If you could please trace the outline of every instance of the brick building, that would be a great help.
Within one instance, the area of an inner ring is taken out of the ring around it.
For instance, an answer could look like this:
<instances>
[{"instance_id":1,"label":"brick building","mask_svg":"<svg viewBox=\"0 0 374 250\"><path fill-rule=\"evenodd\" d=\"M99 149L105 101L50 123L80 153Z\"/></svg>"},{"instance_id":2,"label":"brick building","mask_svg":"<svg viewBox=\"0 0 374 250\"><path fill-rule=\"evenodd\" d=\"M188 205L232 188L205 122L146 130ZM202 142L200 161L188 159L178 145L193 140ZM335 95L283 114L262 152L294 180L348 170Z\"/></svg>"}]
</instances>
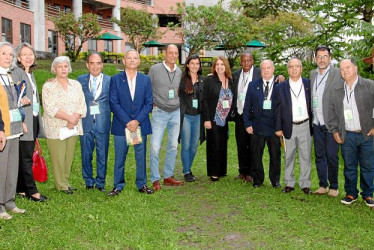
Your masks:
<instances>
[{"instance_id":1,"label":"brick building","mask_svg":"<svg viewBox=\"0 0 374 250\"><path fill-rule=\"evenodd\" d=\"M84 44L83 51L91 50L97 51L124 52L128 47L126 35L122 33L118 26L109 21L112 16L120 20L120 8L128 7L132 7L136 9L144 9L148 12L158 16L160 25L159 29L163 31L167 30L166 26L169 21L177 21L177 17L171 8L176 8L176 3L183 0L0 0L0 9L2 41L7 41L16 46L22 42L29 42L38 52L45 53L52 53L58 56L65 51L65 47L54 28L54 24L47 18L50 16L55 16L62 12L73 12L75 16L79 16L83 13L92 13L97 14L103 32L108 32L123 38L123 40L112 41L94 40L90 40ZM181 47L182 43L180 38L176 36L175 32L168 30L158 41L165 44L174 43ZM148 48L143 51L144 54L158 54L158 48Z\"/></svg>"}]
</instances>

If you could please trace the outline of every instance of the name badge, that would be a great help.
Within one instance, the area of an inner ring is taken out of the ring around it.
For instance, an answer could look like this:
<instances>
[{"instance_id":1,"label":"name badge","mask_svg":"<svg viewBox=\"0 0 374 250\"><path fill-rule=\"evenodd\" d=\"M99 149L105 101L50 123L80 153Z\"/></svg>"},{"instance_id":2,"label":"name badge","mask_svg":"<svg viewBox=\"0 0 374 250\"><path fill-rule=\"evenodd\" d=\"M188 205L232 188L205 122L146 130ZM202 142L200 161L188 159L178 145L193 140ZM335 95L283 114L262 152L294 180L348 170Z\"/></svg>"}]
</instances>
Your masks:
<instances>
[{"instance_id":1,"label":"name badge","mask_svg":"<svg viewBox=\"0 0 374 250\"><path fill-rule=\"evenodd\" d=\"M34 102L33 105L33 113L39 113L40 109L40 104L38 102Z\"/></svg>"},{"instance_id":2,"label":"name badge","mask_svg":"<svg viewBox=\"0 0 374 250\"><path fill-rule=\"evenodd\" d=\"M241 93L239 97L240 102L241 101L245 101L246 95L246 93Z\"/></svg>"},{"instance_id":3,"label":"name badge","mask_svg":"<svg viewBox=\"0 0 374 250\"><path fill-rule=\"evenodd\" d=\"M18 109L14 109L9 111L10 115L10 122L18 122L22 120L22 116L19 110Z\"/></svg>"},{"instance_id":4,"label":"name badge","mask_svg":"<svg viewBox=\"0 0 374 250\"><path fill-rule=\"evenodd\" d=\"M348 110L344 110L344 116L345 120L349 121L353 120L353 113L351 109L346 109Z\"/></svg>"},{"instance_id":5,"label":"name badge","mask_svg":"<svg viewBox=\"0 0 374 250\"><path fill-rule=\"evenodd\" d=\"M193 108L197 109L198 107L198 99L193 99L193 100L192 104Z\"/></svg>"},{"instance_id":6,"label":"name badge","mask_svg":"<svg viewBox=\"0 0 374 250\"><path fill-rule=\"evenodd\" d=\"M301 117L303 113L302 107L298 107L297 112L297 116Z\"/></svg>"},{"instance_id":7,"label":"name badge","mask_svg":"<svg viewBox=\"0 0 374 250\"><path fill-rule=\"evenodd\" d=\"M100 114L99 104L95 102L92 102L90 105L90 113L91 115L95 115Z\"/></svg>"},{"instance_id":8,"label":"name badge","mask_svg":"<svg viewBox=\"0 0 374 250\"><path fill-rule=\"evenodd\" d=\"M174 89L170 89L169 92L169 99L174 99L175 93Z\"/></svg>"},{"instance_id":9,"label":"name badge","mask_svg":"<svg viewBox=\"0 0 374 250\"><path fill-rule=\"evenodd\" d=\"M312 104L312 108L318 108L318 96L313 96Z\"/></svg>"},{"instance_id":10,"label":"name badge","mask_svg":"<svg viewBox=\"0 0 374 250\"><path fill-rule=\"evenodd\" d=\"M263 105L263 109L266 110L270 110L271 108L272 103L271 100L264 100Z\"/></svg>"},{"instance_id":11,"label":"name badge","mask_svg":"<svg viewBox=\"0 0 374 250\"><path fill-rule=\"evenodd\" d=\"M229 100L223 100L222 105L224 109L226 109L230 108L229 105Z\"/></svg>"}]
</instances>

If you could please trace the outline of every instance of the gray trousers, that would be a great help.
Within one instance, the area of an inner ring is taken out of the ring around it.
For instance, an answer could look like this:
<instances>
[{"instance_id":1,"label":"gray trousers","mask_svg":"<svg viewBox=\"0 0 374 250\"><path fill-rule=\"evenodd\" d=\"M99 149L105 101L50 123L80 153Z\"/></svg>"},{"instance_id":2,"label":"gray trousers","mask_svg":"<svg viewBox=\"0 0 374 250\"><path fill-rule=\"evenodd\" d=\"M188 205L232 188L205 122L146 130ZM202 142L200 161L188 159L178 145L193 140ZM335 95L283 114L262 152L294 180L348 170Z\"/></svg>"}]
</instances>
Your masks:
<instances>
[{"instance_id":1,"label":"gray trousers","mask_svg":"<svg viewBox=\"0 0 374 250\"><path fill-rule=\"evenodd\" d=\"M19 157L19 138L15 138L7 140L6 145L4 149L0 154L0 213L4 212L7 210L11 210L16 207L15 201L15 197L17 182L18 173Z\"/></svg>"},{"instance_id":2,"label":"gray trousers","mask_svg":"<svg viewBox=\"0 0 374 250\"><path fill-rule=\"evenodd\" d=\"M296 154L296 149L298 149L300 170L299 181L299 185L301 189L308 187L310 187L311 158L311 154L312 138L310 134L309 121L299 125L293 125L292 130L292 135L290 139L285 141L286 147L286 151L284 155L285 165L285 185L287 186L294 187L295 183L294 174L294 166Z\"/></svg>"}]
</instances>

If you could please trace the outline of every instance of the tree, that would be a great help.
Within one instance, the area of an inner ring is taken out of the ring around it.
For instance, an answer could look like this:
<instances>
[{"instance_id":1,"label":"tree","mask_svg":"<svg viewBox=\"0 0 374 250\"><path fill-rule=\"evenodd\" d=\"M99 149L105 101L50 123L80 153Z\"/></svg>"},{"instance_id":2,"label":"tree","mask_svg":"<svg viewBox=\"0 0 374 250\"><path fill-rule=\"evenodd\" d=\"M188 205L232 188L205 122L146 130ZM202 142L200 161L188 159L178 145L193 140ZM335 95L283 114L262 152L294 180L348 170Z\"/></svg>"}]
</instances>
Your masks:
<instances>
[{"instance_id":1,"label":"tree","mask_svg":"<svg viewBox=\"0 0 374 250\"><path fill-rule=\"evenodd\" d=\"M50 19L53 23L58 34L62 41L65 43L67 56L74 62L76 61L83 46L83 45L87 40L96 36L100 33L101 27L95 14L89 13L84 14L76 19L73 13L68 13L60 12L60 15L57 17L50 17Z\"/></svg>"},{"instance_id":2,"label":"tree","mask_svg":"<svg viewBox=\"0 0 374 250\"><path fill-rule=\"evenodd\" d=\"M144 10L136 10L130 7L125 8L121 9L121 20L115 19L117 18L112 18L112 21L118 25L123 33L127 36L132 47L140 53L144 47L144 43L150 40L155 40L161 37L163 33L157 29L158 25L158 18L149 13Z\"/></svg>"}]
</instances>

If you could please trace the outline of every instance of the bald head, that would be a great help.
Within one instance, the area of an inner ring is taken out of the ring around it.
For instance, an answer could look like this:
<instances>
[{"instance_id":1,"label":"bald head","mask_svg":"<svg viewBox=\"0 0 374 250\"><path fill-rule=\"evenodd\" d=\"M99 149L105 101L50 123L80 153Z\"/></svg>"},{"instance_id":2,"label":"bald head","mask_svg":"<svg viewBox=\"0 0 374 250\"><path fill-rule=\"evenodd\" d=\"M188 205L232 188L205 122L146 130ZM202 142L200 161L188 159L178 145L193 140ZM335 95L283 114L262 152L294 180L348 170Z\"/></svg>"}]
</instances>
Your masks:
<instances>
[{"instance_id":1,"label":"bald head","mask_svg":"<svg viewBox=\"0 0 374 250\"><path fill-rule=\"evenodd\" d=\"M260 65L261 73L262 78L267 81L270 81L273 77L275 68L274 67L273 61L266 59L267 60L263 60Z\"/></svg>"},{"instance_id":2,"label":"bald head","mask_svg":"<svg viewBox=\"0 0 374 250\"><path fill-rule=\"evenodd\" d=\"M172 69L174 69L174 65L176 62L178 58L179 54L178 48L177 46L173 44L169 44L166 48L165 59L165 63Z\"/></svg>"}]
</instances>

